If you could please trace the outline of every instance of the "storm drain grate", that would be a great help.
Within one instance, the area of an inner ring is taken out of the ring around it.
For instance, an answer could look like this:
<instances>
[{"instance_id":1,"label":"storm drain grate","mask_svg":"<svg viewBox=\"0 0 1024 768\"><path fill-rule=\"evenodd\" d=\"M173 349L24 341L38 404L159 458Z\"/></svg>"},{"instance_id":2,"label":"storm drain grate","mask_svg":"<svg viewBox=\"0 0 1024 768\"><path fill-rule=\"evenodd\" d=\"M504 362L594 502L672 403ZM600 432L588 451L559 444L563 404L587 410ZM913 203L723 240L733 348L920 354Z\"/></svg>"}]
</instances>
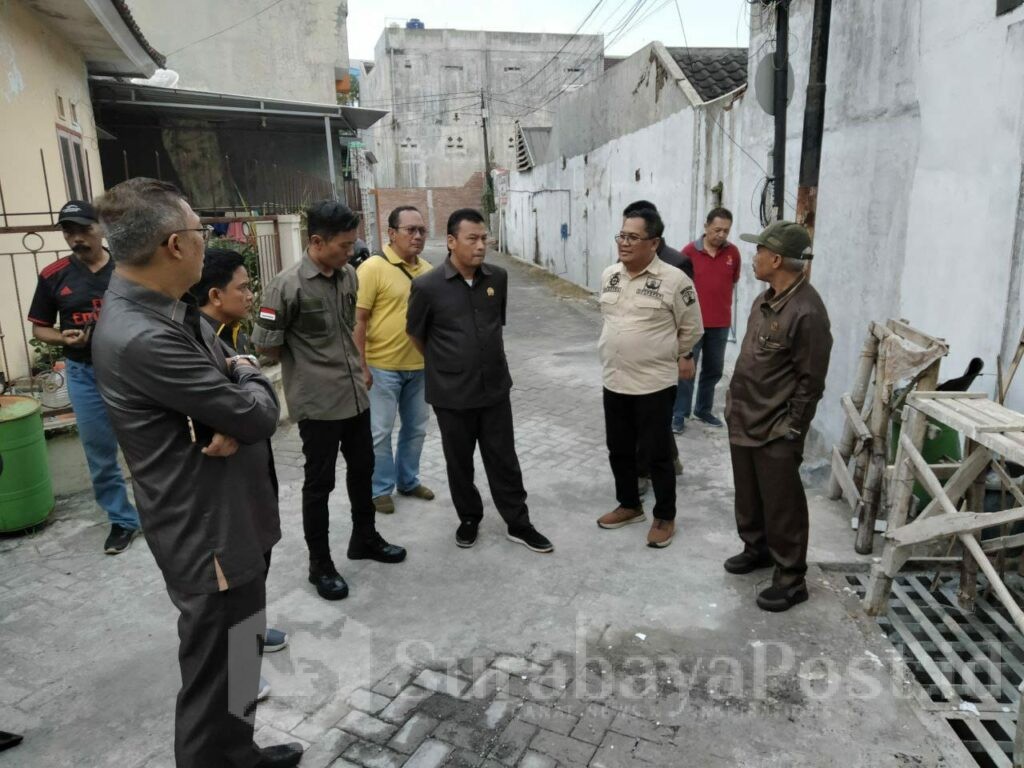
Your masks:
<instances>
[{"instance_id":1,"label":"storm drain grate","mask_svg":"<svg viewBox=\"0 0 1024 768\"><path fill-rule=\"evenodd\" d=\"M958 607L956 595L959 580L957 575L940 575L935 591L931 590L934 574L899 575L894 581L887 614L878 618L879 624L932 704L936 713L942 716L980 766L1010 767L1019 696L1018 687L1024 679L1024 638L998 601L983 598L984 579L979 579L979 595L974 613L966 613ZM846 574L846 580L862 599L869 579L866 574Z\"/></svg>"}]
</instances>

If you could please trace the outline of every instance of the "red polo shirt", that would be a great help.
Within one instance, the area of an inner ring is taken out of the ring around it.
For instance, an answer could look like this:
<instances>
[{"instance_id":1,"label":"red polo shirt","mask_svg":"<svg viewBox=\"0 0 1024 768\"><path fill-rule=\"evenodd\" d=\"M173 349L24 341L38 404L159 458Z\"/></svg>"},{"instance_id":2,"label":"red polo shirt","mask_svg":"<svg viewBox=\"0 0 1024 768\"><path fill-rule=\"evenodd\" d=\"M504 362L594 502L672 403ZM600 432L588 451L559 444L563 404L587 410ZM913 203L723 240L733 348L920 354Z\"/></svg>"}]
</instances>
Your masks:
<instances>
[{"instance_id":1,"label":"red polo shirt","mask_svg":"<svg viewBox=\"0 0 1024 768\"><path fill-rule=\"evenodd\" d=\"M703 237L683 247L682 251L690 260L693 266L693 279L701 309L704 328L723 328L731 326L731 313L733 301L733 285L739 280L741 259L738 249L732 243L726 242L713 257L704 250Z\"/></svg>"}]
</instances>

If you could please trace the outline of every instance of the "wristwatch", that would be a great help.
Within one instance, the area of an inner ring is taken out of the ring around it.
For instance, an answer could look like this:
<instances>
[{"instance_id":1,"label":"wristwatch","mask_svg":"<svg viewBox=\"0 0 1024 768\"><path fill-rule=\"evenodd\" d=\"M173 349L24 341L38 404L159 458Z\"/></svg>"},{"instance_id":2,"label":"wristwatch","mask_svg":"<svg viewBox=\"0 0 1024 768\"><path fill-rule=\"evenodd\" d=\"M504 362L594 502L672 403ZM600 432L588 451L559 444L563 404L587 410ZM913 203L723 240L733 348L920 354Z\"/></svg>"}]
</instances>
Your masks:
<instances>
[{"instance_id":1,"label":"wristwatch","mask_svg":"<svg viewBox=\"0 0 1024 768\"><path fill-rule=\"evenodd\" d=\"M258 370L260 368L258 359L255 356L247 354L239 354L228 359L229 363L229 372L234 373L239 362L243 361L254 367Z\"/></svg>"}]
</instances>

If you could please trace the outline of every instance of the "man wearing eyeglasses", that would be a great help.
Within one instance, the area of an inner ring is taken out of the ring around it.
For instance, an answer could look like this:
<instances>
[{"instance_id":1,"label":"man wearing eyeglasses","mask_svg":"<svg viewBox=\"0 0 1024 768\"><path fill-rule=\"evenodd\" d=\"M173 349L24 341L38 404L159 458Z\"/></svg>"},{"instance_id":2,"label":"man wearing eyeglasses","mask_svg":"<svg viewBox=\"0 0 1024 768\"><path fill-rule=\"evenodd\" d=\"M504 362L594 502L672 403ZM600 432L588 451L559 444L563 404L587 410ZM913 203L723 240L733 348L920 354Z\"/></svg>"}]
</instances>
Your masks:
<instances>
[{"instance_id":1,"label":"man wearing eyeglasses","mask_svg":"<svg viewBox=\"0 0 1024 768\"><path fill-rule=\"evenodd\" d=\"M682 271L663 263L656 254L665 227L660 216L654 209L639 209L628 214L616 239L619 261L603 271L600 302L604 324L598 347L603 369L605 424L610 463L615 480L617 507L597 520L599 527L611 530L647 520L638 493L637 450L648 459L655 497L654 518L647 537L647 546L660 549L669 546L675 533L676 500L675 477L672 455L671 415L678 380L694 377L693 348L704 332L692 280Z\"/></svg>"},{"instance_id":2,"label":"man wearing eyeglasses","mask_svg":"<svg viewBox=\"0 0 1024 768\"><path fill-rule=\"evenodd\" d=\"M99 316L104 296L114 270L114 263L102 243L103 236L93 207L89 202L72 200L63 206L58 217L58 224L71 251L69 256L55 261L41 271L28 316L35 339L63 348L68 390L91 477L95 499L108 517L111 527L103 548L106 554L115 555L126 551L141 529L138 513L129 500L125 481L118 462L118 444L105 407L97 387L91 352L91 332ZM54 327L59 317L60 328Z\"/></svg>"},{"instance_id":3,"label":"man wearing eyeglasses","mask_svg":"<svg viewBox=\"0 0 1024 768\"><path fill-rule=\"evenodd\" d=\"M267 554L281 537L277 490L269 441L277 426L280 407L272 386L253 357L228 355L213 329L202 320L188 290L201 278L207 231L175 186L153 179L133 178L111 188L96 204L116 265L96 328L93 349L97 381L131 473L147 542L163 575L169 597L177 609L181 682L175 717L175 765L181 768L216 766L254 766L258 768L290 768L300 762L303 748L298 743L261 748L253 742L254 711L265 632Z\"/></svg>"},{"instance_id":4,"label":"man wearing eyeglasses","mask_svg":"<svg viewBox=\"0 0 1024 768\"><path fill-rule=\"evenodd\" d=\"M436 495L419 481L419 466L429 413L424 397L424 359L405 333L408 303L413 279L431 270L431 265L420 257L425 244L426 229L422 215L414 206L399 206L388 217L389 242L378 256L367 259L358 267L358 289L354 338L370 375L369 402L375 460L372 484L373 502L377 513L390 514L396 510L392 494L395 490L403 496L432 500ZM392 444L396 415L401 423L396 446Z\"/></svg>"}]
</instances>

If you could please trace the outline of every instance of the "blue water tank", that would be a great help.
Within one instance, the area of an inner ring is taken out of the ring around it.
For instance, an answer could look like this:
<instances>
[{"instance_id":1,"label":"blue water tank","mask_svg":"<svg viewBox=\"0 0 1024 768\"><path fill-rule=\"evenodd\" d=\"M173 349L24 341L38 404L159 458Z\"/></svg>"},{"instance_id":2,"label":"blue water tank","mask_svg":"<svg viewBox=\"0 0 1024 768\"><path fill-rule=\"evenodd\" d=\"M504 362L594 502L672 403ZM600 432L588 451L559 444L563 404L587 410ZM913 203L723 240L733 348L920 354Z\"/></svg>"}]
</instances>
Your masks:
<instances>
[{"instance_id":1,"label":"blue water tank","mask_svg":"<svg viewBox=\"0 0 1024 768\"><path fill-rule=\"evenodd\" d=\"M425 24L421 20L417 18L413 18L408 21L406 25L406 29L414 29L421 30L425 29Z\"/></svg>"}]
</instances>

